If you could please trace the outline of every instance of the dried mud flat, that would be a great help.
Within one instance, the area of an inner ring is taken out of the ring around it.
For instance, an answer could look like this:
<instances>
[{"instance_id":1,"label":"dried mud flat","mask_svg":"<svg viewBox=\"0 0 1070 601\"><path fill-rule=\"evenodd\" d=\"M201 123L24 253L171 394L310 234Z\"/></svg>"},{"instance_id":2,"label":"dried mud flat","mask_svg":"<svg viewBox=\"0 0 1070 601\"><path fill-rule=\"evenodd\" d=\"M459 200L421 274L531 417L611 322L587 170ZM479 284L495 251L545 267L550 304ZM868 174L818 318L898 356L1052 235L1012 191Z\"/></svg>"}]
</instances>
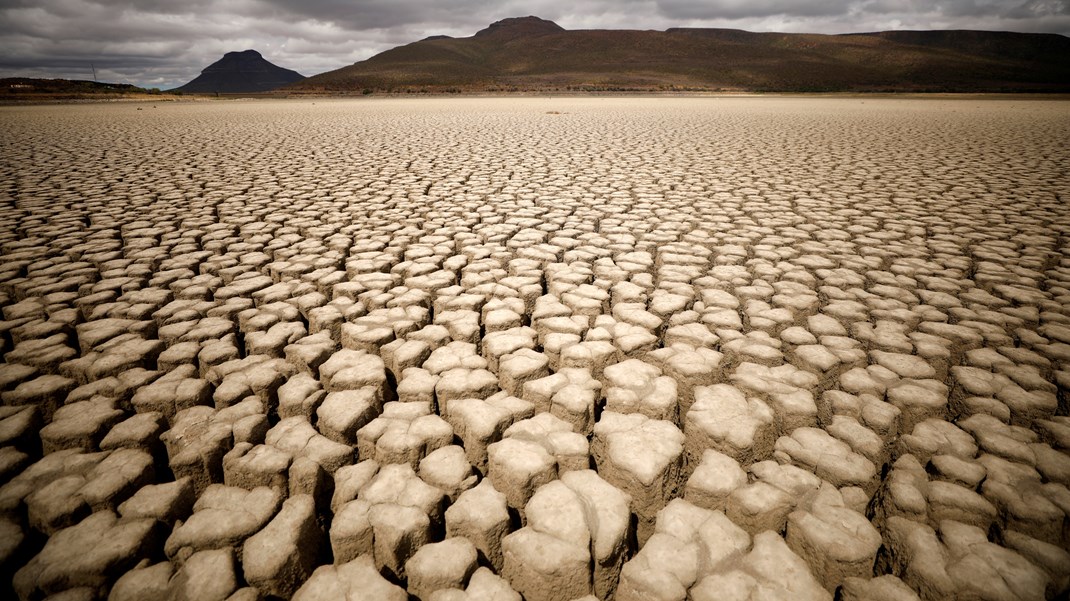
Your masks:
<instances>
[{"instance_id":1,"label":"dried mud flat","mask_svg":"<svg viewBox=\"0 0 1070 601\"><path fill-rule=\"evenodd\" d=\"M510 99L247 102L0 109L0 587L0 595L26 599L243 599L460 600L967 599L1017 600L1065 598L1070 578L1070 122L1067 102L867 99Z\"/></svg>"}]
</instances>

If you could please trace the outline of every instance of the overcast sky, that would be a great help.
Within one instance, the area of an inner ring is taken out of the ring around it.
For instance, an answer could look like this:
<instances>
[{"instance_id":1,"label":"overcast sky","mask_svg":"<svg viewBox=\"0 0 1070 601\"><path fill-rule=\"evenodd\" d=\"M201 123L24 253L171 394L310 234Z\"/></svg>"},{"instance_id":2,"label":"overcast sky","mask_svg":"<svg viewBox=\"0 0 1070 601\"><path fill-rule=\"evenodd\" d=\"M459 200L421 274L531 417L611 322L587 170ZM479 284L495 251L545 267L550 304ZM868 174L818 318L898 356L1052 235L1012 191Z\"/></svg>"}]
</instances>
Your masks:
<instances>
[{"instance_id":1,"label":"overcast sky","mask_svg":"<svg viewBox=\"0 0 1070 601\"><path fill-rule=\"evenodd\" d=\"M737 28L755 31L837 33L905 29L975 29L1070 34L1070 0L594 0L582 3L575 0L309 0L0 0L0 76L17 76L91 79L94 64L100 81L121 82L165 89L183 84L228 51L255 49L275 64L309 75L343 67L395 46L433 35L469 36L494 21L507 17L534 15L554 21L566 29L663 29L676 26Z\"/></svg>"}]
</instances>

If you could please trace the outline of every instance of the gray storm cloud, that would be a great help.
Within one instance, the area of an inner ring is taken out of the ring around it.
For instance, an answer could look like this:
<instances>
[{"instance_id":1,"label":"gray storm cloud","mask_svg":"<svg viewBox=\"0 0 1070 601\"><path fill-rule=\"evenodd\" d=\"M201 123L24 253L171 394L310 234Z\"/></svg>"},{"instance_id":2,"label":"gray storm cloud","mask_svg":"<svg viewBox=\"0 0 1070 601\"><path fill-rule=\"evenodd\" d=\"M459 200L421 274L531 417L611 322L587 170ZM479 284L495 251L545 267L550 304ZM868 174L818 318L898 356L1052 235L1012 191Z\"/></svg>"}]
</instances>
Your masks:
<instances>
[{"instance_id":1,"label":"gray storm cloud","mask_svg":"<svg viewBox=\"0 0 1070 601\"><path fill-rule=\"evenodd\" d=\"M559 0L509 0L489 4L481 0L449 0L438 2L407 0L194 0L176 3L169 0L6 0L0 7L0 75L89 79L95 66L100 80L126 82L151 87L170 88L188 81L227 51L255 48L273 63L310 75L352 64L389 48L435 34L466 36L501 18L532 14L555 21L567 29L609 28L662 29L677 26L729 27L759 31L838 33L904 29L977 29L1070 34L1070 0L943 0L939 2L904 0L603 0L581 3Z\"/></svg>"}]
</instances>

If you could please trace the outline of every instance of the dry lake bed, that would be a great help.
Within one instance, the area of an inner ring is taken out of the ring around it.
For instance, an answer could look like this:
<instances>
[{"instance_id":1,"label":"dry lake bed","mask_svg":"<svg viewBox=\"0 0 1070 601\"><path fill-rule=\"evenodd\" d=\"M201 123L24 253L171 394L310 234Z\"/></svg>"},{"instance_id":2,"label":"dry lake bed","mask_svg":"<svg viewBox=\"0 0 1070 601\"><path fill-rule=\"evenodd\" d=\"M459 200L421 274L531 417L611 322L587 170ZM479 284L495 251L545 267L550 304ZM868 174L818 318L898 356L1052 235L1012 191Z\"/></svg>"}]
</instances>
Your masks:
<instances>
[{"instance_id":1,"label":"dry lake bed","mask_svg":"<svg viewBox=\"0 0 1070 601\"><path fill-rule=\"evenodd\" d=\"M250 600L259 599L617 601L1066 599L1070 573L1070 102L1043 100L713 97L709 98L543 98L232 101L0 108L0 597L27 600Z\"/></svg>"}]
</instances>

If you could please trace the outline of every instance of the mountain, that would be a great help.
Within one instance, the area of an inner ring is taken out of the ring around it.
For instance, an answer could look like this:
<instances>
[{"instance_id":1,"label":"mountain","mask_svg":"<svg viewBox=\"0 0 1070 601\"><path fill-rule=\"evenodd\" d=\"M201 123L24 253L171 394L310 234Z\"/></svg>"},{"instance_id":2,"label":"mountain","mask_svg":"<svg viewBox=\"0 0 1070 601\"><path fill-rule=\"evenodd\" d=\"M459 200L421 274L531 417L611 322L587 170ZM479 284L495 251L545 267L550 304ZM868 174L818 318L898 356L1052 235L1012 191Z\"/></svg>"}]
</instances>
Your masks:
<instances>
[{"instance_id":1,"label":"mountain","mask_svg":"<svg viewBox=\"0 0 1070 601\"><path fill-rule=\"evenodd\" d=\"M305 78L297 72L277 66L263 58L261 54L253 49L240 52L228 52L218 61L205 68L198 77L173 91L187 93L250 93L271 91L284 85L300 81Z\"/></svg>"},{"instance_id":2,"label":"mountain","mask_svg":"<svg viewBox=\"0 0 1070 601\"><path fill-rule=\"evenodd\" d=\"M665 31L613 30L565 30L553 22L531 16L501 20L467 38L435 36L389 50L344 68L317 75L286 87L288 91L321 92L432 91L668 90L962 92L1070 92L1070 39L1062 35L975 31L896 31L836 35L759 33L728 29L671 28Z\"/></svg>"}]
</instances>

